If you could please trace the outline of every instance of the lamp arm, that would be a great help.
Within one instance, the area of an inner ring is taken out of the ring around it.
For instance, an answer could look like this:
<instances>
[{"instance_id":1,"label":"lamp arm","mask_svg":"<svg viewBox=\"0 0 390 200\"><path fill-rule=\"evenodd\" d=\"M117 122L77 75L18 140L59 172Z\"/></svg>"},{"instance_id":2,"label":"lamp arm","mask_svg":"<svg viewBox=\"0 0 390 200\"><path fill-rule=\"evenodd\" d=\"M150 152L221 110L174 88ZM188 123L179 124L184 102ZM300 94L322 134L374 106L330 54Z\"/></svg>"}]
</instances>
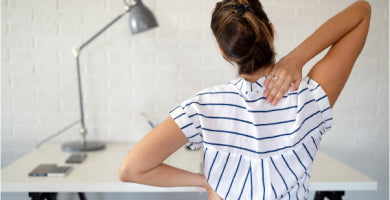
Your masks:
<instances>
[{"instance_id":1,"label":"lamp arm","mask_svg":"<svg viewBox=\"0 0 390 200\"><path fill-rule=\"evenodd\" d=\"M125 11L119 15L111 21L101 29L89 39L77 48L74 48L73 51L75 57L76 57L80 54L81 50L85 47L91 42L99 36L110 27L115 23L121 18L129 12L130 12L131 8L134 5L128 5L125 7Z\"/></svg>"},{"instance_id":2,"label":"lamp arm","mask_svg":"<svg viewBox=\"0 0 390 200\"><path fill-rule=\"evenodd\" d=\"M81 81L80 64L79 57L81 50L105 31L121 18L129 12L130 12L132 6L136 5L134 4L127 4L125 8L125 11L119 15L111 21L105 26L101 29L89 39L85 42L79 47L73 49L73 54L76 59L78 83L79 98L81 119L80 119L82 127L80 130L80 132L83 138L83 144L86 144L86 137L87 131L85 125L84 113L83 100L82 88Z\"/></svg>"}]
</instances>

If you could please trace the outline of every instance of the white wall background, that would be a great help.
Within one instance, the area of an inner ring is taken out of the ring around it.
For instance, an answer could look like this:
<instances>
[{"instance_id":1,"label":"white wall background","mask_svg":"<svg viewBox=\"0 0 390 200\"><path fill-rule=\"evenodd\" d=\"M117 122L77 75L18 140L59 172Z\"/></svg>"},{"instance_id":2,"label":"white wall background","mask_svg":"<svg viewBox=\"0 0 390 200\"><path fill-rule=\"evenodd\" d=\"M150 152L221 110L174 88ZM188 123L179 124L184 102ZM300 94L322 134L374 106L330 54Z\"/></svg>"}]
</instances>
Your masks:
<instances>
[{"instance_id":1,"label":"white wall background","mask_svg":"<svg viewBox=\"0 0 390 200\"><path fill-rule=\"evenodd\" d=\"M81 56L86 118L86 122L89 132L88 138L133 143L138 141L151 129L139 113L146 112L153 121L159 122L166 118L171 108L201 89L226 82L236 77L236 71L220 56L209 26L215 0L144 0L145 4L152 9L161 27L136 36L130 36L127 18L121 20L99 38L84 49ZM6 166L33 149L39 141L79 118L75 61L70 50L79 45L121 12L123 8L122 0L1 0L1 86L1 167ZM321 149L379 181L377 192L346 192L346 199L388 199L388 184L389 98L388 0L372 0L372 23L365 48L357 62L345 87L334 108L334 126L322 143ZM300 43L323 22L353 2L352 0L262 0L264 7L276 29L276 46L279 58L287 53ZM115 198L160 199L181 199L176 195L164 195L159 198L146 195L116 194ZM52 141L59 142L80 139L77 126ZM28 199L27 194L16 194L2 193L3 199ZM112 199L110 194L88 194L91 198ZM316 57L304 67L304 75L319 58ZM59 195L64 199L76 198L71 195ZM193 199L201 199L197 194L193 194Z\"/></svg>"}]
</instances>

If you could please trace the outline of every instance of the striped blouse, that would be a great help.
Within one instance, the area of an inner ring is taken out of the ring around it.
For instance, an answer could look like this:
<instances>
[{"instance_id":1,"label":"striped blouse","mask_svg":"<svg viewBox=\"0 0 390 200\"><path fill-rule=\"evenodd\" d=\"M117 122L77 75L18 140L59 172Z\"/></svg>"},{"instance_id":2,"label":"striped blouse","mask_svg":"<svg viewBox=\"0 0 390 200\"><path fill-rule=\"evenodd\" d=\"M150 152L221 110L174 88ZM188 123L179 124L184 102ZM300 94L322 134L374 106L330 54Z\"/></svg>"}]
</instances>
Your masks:
<instances>
[{"instance_id":1,"label":"striped blouse","mask_svg":"<svg viewBox=\"0 0 390 200\"><path fill-rule=\"evenodd\" d=\"M275 107L265 101L263 85L266 75L253 84L241 78L222 85L201 91L173 109L170 114L188 139L190 148L203 148L204 152L203 161L203 172L210 186L225 200L248 199L307 199L308 193L308 186L313 160L319 147L322 135L331 128L332 120L332 113L327 96L321 86L309 77L305 77L301 82L298 90L286 93Z\"/></svg>"}]
</instances>

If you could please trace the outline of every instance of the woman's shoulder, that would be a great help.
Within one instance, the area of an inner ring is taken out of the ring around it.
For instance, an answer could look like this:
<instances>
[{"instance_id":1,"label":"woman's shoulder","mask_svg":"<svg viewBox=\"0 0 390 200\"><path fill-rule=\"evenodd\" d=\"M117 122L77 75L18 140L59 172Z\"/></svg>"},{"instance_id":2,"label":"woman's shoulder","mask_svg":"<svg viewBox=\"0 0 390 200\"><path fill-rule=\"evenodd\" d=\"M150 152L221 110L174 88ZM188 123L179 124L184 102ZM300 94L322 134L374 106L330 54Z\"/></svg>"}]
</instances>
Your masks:
<instances>
[{"instance_id":1,"label":"woman's shoulder","mask_svg":"<svg viewBox=\"0 0 390 200\"><path fill-rule=\"evenodd\" d=\"M239 93L232 83L233 83L239 79L231 81L230 81L226 83L217 85L203 89L196 93L190 98L193 99L207 99L211 97L213 98L218 97L227 97L228 95L232 95L237 96L235 95L240 95Z\"/></svg>"}]
</instances>

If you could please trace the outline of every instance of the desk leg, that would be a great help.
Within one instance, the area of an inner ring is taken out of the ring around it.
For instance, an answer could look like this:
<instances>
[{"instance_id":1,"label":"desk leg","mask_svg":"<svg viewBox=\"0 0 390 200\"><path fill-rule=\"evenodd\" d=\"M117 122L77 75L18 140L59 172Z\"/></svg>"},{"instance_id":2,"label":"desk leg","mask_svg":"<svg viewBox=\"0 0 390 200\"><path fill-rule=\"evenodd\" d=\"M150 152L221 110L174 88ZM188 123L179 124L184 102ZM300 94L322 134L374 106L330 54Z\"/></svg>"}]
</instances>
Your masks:
<instances>
[{"instance_id":1,"label":"desk leg","mask_svg":"<svg viewBox=\"0 0 390 200\"><path fill-rule=\"evenodd\" d=\"M29 196L31 199L32 200L57 200L57 193L43 193L35 192L31 192L30 191Z\"/></svg>"},{"instance_id":2,"label":"desk leg","mask_svg":"<svg viewBox=\"0 0 390 200\"><path fill-rule=\"evenodd\" d=\"M83 192L80 192L78 193L80 200L87 200L85 194Z\"/></svg>"},{"instance_id":3,"label":"desk leg","mask_svg":"<svg viewBox=\"0 0 390 200\"><path fill-rule=\"evenodd\" d=\"M315 194L314 200L324 200L326 196L328 198L330 199L328 200L342 200L343 195L344 197L345 192L343 191L317 191Z\"/></svg>"}]
</instances>

